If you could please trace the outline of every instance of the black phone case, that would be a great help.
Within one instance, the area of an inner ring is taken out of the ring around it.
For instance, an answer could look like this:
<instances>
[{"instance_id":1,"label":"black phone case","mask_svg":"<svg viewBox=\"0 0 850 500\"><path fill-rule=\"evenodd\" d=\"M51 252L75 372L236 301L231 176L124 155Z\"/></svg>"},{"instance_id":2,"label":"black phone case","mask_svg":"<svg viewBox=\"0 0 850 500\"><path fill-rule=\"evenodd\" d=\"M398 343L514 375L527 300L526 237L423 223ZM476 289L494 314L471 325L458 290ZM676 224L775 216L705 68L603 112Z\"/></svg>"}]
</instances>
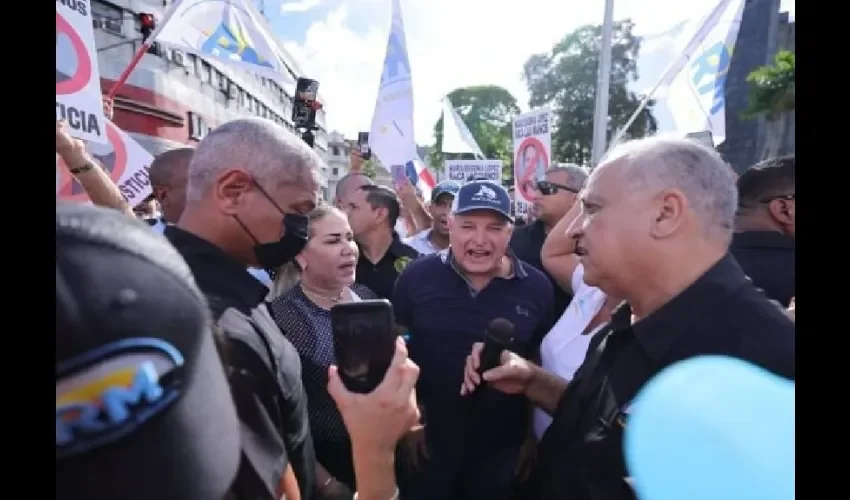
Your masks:
<instances>
[{"instance_id":1,"label":"black phone case","mask_svg":"<svg viewBox=\"0 0 850 500\"><path fill-rule=\"evenodd\" d=\"M350 391L360 393L371 393L382 381L392 360L395 349L395 342L393 310L390 302L384 299L338 304L331 309L331 319L336 362L341 380Z\"/></svg>"}]
</instances>

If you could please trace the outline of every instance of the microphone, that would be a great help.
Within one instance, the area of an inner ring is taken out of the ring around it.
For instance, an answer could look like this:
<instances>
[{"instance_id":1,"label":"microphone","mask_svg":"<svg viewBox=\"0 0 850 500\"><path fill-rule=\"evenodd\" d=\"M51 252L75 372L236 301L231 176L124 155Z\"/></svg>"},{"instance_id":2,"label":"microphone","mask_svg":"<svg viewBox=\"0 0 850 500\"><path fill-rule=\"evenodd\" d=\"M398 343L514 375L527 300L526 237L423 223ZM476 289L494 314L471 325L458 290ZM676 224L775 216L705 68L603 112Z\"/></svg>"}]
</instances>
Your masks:
<instances>
[{"instance_id":1,"label":"microphone","mask_svg":"<svg viewBox=\"0 0 850 500\"><path fill-rule=\"evenodd\" d=\"M501 354L506 349L510 347L513 342L513 334L516 326L509 320L502 318L494 318L487 326L485 333L484 346L481 352L478 374L481 375L488 370L497 367L500 363Z\"/></svg>"},{"instance_id":2,"label":"microphone","mask_svg":"<svg viewBox=\"0 0 850 500\"><path fill-rule=\"evenodd\" d=\"M510 347L513 342L513 334L516 326L509 320L502 318L495 318L488 323L484 336L484 346L480 354L478 371L479 377L485 372L499 365L502 352L506 349ZM478 401L483 397L485 382L482 377L481 382L474 392L470 397L468 409L470 413L476 413L476 409L480 404Z\"/></svg>"}]
</instances>

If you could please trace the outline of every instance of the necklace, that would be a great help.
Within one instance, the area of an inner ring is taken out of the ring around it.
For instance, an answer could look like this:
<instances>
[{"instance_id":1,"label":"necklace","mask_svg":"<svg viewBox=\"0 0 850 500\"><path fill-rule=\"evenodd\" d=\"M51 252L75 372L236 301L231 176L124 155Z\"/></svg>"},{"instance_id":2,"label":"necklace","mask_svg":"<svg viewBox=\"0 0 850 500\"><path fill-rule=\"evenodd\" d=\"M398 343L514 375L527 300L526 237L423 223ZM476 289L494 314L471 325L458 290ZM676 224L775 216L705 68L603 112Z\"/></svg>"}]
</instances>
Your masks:
<instances>
[{"instance_id":1,"label":"necklace","mask_svg":"<svg viewBox=\"0 0 850 500\"><path fill-rule=\"evenodd\" d=\"M300 285L303 292L307 295L315 299L321 299L329 302L332 304L336 304L342 302L344 298L344 290L336 297L327 296L313 291L305 287L303 283Z\"/></svg>"}]
</instances>

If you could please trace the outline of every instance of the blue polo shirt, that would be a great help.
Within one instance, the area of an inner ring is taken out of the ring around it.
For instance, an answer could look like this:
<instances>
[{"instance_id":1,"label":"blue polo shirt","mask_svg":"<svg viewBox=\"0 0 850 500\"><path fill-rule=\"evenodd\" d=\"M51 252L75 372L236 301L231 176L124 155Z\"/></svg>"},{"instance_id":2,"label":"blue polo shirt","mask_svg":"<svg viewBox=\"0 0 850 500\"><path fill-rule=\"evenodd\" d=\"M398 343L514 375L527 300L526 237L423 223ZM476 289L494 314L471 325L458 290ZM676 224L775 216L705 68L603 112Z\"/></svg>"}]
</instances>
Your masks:
<instances>
[{"instance_id":1,"label":"blue polo shirt","mask_svg":"<svg viewBox=\"0 0 850 500\"><path fill-rule=\"evenodd\" d=\"M515 324L513 351L526 355L537 351L539 341L551 325L553 302L553 287L543 273L518 259L509 251L513 264L513 276L509 278L494 278L481 292L473 290L455 264L449 249L414 261L401 274L396 283L393 300L396 321L410 330L408 346L411 359L421 368L417 391L427 419L429 440L460 444L472 438L480 445L502 447L521 444L527 430L528 404L523 395L508 396L486 387L472 412L468 397L460 396L465 360L475 342L482 342L488 322L500 316ZM471 417L480 421L470 425L464 425Z\"/></svg>"}]
</instances>

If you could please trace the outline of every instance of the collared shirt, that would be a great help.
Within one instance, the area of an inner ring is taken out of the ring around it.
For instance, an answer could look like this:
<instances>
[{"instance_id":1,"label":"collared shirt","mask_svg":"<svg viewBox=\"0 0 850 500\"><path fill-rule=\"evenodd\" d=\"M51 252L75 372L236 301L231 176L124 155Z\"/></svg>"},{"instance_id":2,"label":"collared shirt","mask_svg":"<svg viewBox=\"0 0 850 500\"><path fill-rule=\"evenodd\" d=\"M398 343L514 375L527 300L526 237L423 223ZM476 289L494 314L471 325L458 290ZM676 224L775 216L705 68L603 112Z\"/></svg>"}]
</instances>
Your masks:
<instances>
[{"instance_id":1,"label":"collared shirt","mask_svg":"<svg viewBox=\"0 0 850 500\"><path fill-rule=\"evenodd\" d=\"M554 279L544 267L542 262L541 251L546 238L546 234L543 222L538 220L530 224L515 228L511 239L510 246L518 258L539 270L549 279L554 291L554 318L560 317L570 303L571 295L557 284Z\"/></svg>"},{"instance_id":2,"label":"collared shirt","mask_svg":"<svg viewBox=\"0 0 850 500\"><path fill-rule=\"evenodd\" d=\"M596 334L588 353L601 349L601 357L589 373L587 361L579 370L561 399L552 423L539 446L538 460L532 473L530 498L542 499L604 500L635 499L634 494L623 478L628 476L623 455L623 432L627 422L628 407L640 388L657 373L674 363L696 356L712 354L732 356L748 361L783 377L795 378L795 327L779 306L756 289L732 257L728 253L687 289L641 321L631 325L631 311L624 306L615 311L610 325L611 335Z\"/></svg>"},{"instance_id":3,"label":"collared shirt","mask_svg":"<svg viewBox=\"0 0 850 500\"><path fill-rule=\"evenodd\" d=\"M472 432L464 423L470 420L469 399L459 396L466 357L474 343L483 341L488 324L500 316L514 324L514 349L520 352L529 352L537 349L535 344L552 325L546 321L551 317L552 297L551 285L543 274L510 254L513 265L513 277L495 278L483 289L475 291L454 262L450 249L436 254L423 257L411 263L399 277L393 299L396 322L408 328L411 337L408 344L411 359L421 368L416 392L425 408L429 443L439 441L441 445L465 447L465 441L474 442L477 447L496 449L520 445L527 431L528 407L524 397L504 394L485 388L477 404L476 415L498 415L498 418L481 418Z\"/></svg>"},{"instance_id":4,"label":"collared shirt","mask_svg":"<svg viewBox=\"0 0 850 500\"><path fill-rule=\"evenodd\" d=\"M580 263L573 272L571 287L574 293L571 303L542 341L540 351L541 366L546 370L553 373L566 380L571 380L578 369L584 362L593 335L605 325L601 324L592 331L585 334L585 330L601 309L606 300L606 295L598 288L587 285L583 280L584 268ZM544 410L537 408L534 413L534 431L539 441L552 419Z\"/></svg>"},{"instance_id":5,"label":"collared shirt","mask_svg":"<svg viewBox=\"0 0 850 500\"><path fill-rule=\"evenodd\" d=\"M397 233L394 233L392 243L382 258L374 265L361 251L356 267L356 283L363 285L373 291L380 298L391 299L396 281L402 270L413 260L420 256L418 252L401 241Z\"/></svg>"},{"instance_id":6,"label":"collared shirt","mask_svg":"<svg viewBox=\"0 0 850 500\"><path fill-rule=\"evenodd\" d=\"M422 255L430 255L441 251L442 250L434 245L430 238L431 233L433 229L427 229L407 238L403 239L403 243L409 246Z\"/></svg>"},{"instance_id":7,"label":"collared shirt","mask_svg":"<svg viewBox=\"0 0 850 500\"><path fill-rule=\"evenodd\" d=\"M747 276L752 280L755 286L763 290L768 297L777 301L785 307L789 306L791 298L795 296L795 244L794 240L778 232L770 231L747 231L735 233L730 247L730 251Z\"/></svg>"},{"instance_id":8,"label":"collared shirt","mask_svg":"<svg viewBox=\"0 0 850 500\"><path fill-rule=\"evenodd\" d=\"M193 234L174 226L165 229L165 235L186 261L193 273L197 284L208 300L213 317L225 343L225 358L234 400L242 429L243 460L234 487L236 498L275 498L282 474L289 463L293 466L303 496L313 493L315 458L309 427L306 398L301 379L301 366L297 351L283 336L272 320L264 302L268 289L246 272L244 267L215 245Z\"/></svg>"}]
</instances>

